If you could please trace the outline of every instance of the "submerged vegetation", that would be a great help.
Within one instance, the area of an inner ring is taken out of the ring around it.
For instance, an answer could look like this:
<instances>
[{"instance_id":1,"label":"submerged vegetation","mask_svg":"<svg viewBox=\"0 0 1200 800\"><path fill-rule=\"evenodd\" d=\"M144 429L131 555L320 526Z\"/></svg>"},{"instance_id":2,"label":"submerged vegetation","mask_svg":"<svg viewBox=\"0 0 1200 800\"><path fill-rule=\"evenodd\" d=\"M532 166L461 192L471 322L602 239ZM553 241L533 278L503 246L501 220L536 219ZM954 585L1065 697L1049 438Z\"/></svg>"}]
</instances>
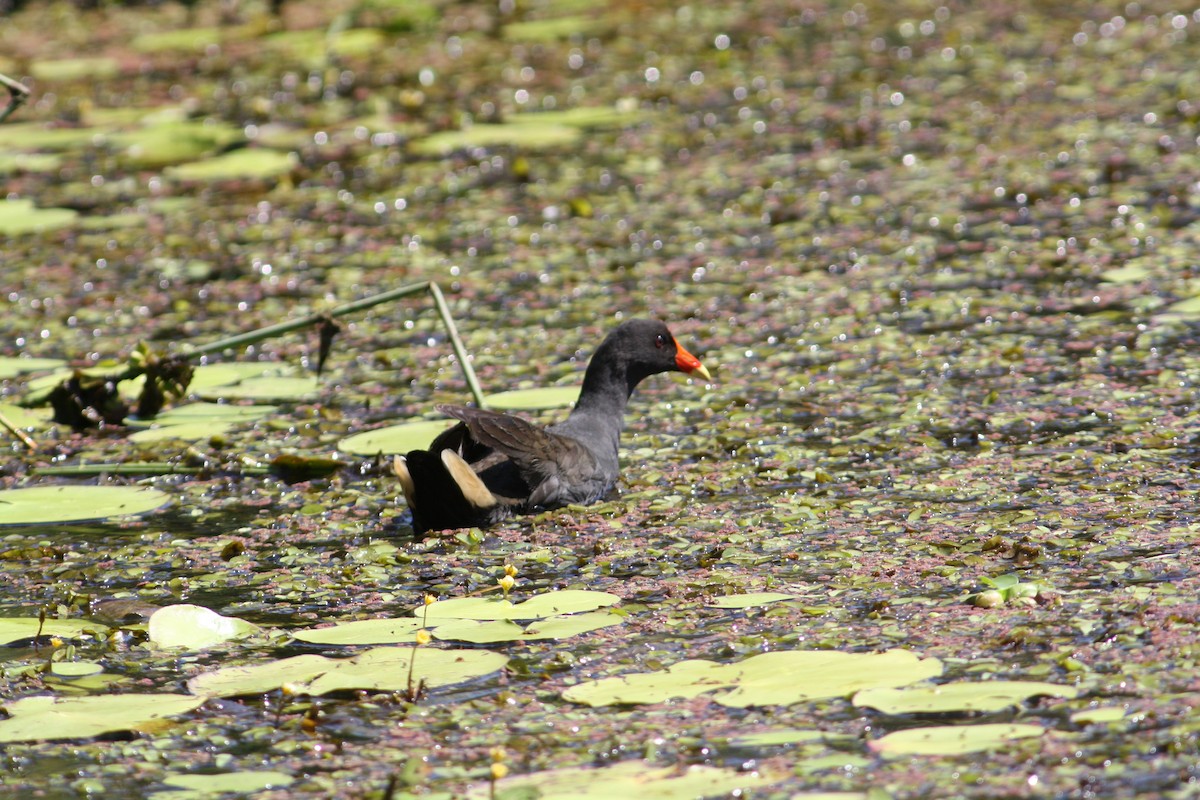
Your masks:
<instances>
[{"instance_id":1,"label":"submerged vegetation","mask_svg":"<svg viewBox=\"0 0 1200 800\"><path fill-rule=\"evenodd\" d=\"M7 458L0 470L0 742L0 785L30 796L532 797L749 795L760 797L1192 796L1200 748L1195 719L1200 580L1189 556L1198 529L1200 264L1200 13L1163 3L759 2L748 4L299 0L281 5L108 6L26 3L0 25L0 72L32 91L0 126L0 357ZM445 424L433 406L470 400L461 361L434 306L418 295L343 317L333 346L309 329L200 357L182 398L163 392L161 413L96 418L76 432L39 403L68 377L113 375L138 355L166 358L251 330L324 314L365 297L428 281L439 285L489 403L548 421L562 414L595 344L621 317L661 316L714 373L713 383L659 375L638 388L623 441L623 479L609 500L430 539L417 539L385 456L422 444Z\"/></svg>"}]
</instances>

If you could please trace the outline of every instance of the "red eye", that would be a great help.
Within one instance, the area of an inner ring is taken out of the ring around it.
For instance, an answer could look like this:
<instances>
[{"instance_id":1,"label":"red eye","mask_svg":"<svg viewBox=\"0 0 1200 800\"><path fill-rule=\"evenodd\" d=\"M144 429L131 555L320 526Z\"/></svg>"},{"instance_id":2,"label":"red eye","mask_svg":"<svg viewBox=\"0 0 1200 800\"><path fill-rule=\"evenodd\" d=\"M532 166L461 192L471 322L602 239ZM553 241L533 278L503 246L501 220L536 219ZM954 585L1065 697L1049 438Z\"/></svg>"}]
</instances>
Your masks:
<instances>
[{"instance_id":1,"label":"red eye","mask_svg":"<svg viewBox=\"0 0 1200 800\"><path fill-rule=\"evenodd\" d=\"M667 342L667 339L665 335L659 334L656 338L655 345L656 343L656 347L660 349L666 346Z\"/></svg>"}]
</instances>

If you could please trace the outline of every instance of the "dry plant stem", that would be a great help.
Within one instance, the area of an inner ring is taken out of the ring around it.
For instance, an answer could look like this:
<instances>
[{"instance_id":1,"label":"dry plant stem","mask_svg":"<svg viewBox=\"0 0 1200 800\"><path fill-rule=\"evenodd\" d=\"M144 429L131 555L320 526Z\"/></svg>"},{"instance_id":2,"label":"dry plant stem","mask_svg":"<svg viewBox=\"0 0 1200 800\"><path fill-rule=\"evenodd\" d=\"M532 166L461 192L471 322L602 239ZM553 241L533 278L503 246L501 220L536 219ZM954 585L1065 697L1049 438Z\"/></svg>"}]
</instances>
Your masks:
<instances>
[{"instance_id":1,"label":"dry plant stem","mask_svg":"<svg viewBox=\"0 0 1200 800\"><path fill-rule=\"evenodd\" d=\"M87 477L100 474L134 476L222 474L249 476L270 475L270 468L265 466L244 466L232 468L189 466L164 462L130 462L128 463L105 463L34 467L30 469L30 474L42 476L75 477Z\"/></svg>"},{"instance_id":2,"label":"dry plant stem","mask_svg":"<svg viewBox=\"0 0 1200 800\"><path fill-rule=\"evenodd\" d=\"M29 450L36 450L36 442L23 431L17 427L0 412L0 424L23 443Z\"/></svg>"},{"instance_id":3,"label":"dry plant stem","mask_svg":"<svg viewBox=\"0 0 1200 800\"><path fill-rule=\"evenodd\" d=\"M468 385L477 405L481 408L485 407L483 394L443 294L437 284L432 282L422 282L404 286L365 298L338 306L330 311L251 331L221 340L190 350L182 355L189 360L261 341L279 335L317 324L327 319L332 319L358 312L395 299L427 291L433 299Z\"/></svg>"},{"instance_id":4,"label":"dry plant stem","mask_svg":"<svg viewBox=\"0 0 1200 800\"><path fill-rule=\"evenodd\" d=\"M0 110L0 122L3 122L9 116L22 104L27 100L30 94L30 89L23 84L10 78L3 74L0 74L0 85L2 85L10 92L10 99L8 105L2 110Z\"/></svg>"}]
</instances>

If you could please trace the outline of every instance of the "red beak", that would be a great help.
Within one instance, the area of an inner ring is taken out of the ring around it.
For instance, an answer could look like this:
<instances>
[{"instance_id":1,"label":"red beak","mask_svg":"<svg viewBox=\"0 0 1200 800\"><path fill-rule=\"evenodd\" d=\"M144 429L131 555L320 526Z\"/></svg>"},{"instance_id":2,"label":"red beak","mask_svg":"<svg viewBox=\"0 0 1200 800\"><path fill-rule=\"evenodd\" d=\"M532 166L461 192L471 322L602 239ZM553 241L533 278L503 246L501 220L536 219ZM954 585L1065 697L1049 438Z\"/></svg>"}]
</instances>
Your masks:
<instances>
[{"instance_id":1,"label":"red beak","mask_svg":"<svg viewBox=\"0 0 1200 800\"><path fill-rule=\"evenodd\" d=\"M711 376L700 360L689 352L674 339L677 350L676 364L679 369L687 374L697 373L707 380L711 381Z\"/></svg>"}]
</instances>

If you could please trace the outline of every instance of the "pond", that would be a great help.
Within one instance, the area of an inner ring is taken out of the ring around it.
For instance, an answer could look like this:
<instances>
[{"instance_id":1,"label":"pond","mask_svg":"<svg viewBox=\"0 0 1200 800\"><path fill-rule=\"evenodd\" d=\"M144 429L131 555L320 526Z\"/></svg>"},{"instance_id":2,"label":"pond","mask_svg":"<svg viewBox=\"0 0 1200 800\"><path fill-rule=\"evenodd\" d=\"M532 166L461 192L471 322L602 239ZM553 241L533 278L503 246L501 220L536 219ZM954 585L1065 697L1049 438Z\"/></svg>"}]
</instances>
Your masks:
<instances>
[{"instance_id":1,"label":"pond","mask_svg":"<svg viewBox=\"0 0 1200 800\"><path fill-rule=\"evenodd\" d=\"M1197 531L1200 197L1199 15L1162 3L756 3L743 6L573 1L488 4L336 0L326 4L24 5L0 27L0 71L32 92L0 127L1 412L15 424L0 477L0 526L3 784L24 795L138 797L806 797L1187 796L1197 768L1198 578L1189 555ZM600 503L516 517L494 527L418 536L391 467L393 425L415 423L424 442L447 420L435 406L474 400L452 337L425 289L338 317L327 355L316 326L210 353L158 419L71 429L36 402L78 367L98 376L381 294L438 284L481 388L539 423L561 419L595 347L622 319L660 317L713 376L653 375L629 401L618 488ZM28 520L18 491L67 486L63 498L34 495Z\"/></svg>"}]
</instances>

